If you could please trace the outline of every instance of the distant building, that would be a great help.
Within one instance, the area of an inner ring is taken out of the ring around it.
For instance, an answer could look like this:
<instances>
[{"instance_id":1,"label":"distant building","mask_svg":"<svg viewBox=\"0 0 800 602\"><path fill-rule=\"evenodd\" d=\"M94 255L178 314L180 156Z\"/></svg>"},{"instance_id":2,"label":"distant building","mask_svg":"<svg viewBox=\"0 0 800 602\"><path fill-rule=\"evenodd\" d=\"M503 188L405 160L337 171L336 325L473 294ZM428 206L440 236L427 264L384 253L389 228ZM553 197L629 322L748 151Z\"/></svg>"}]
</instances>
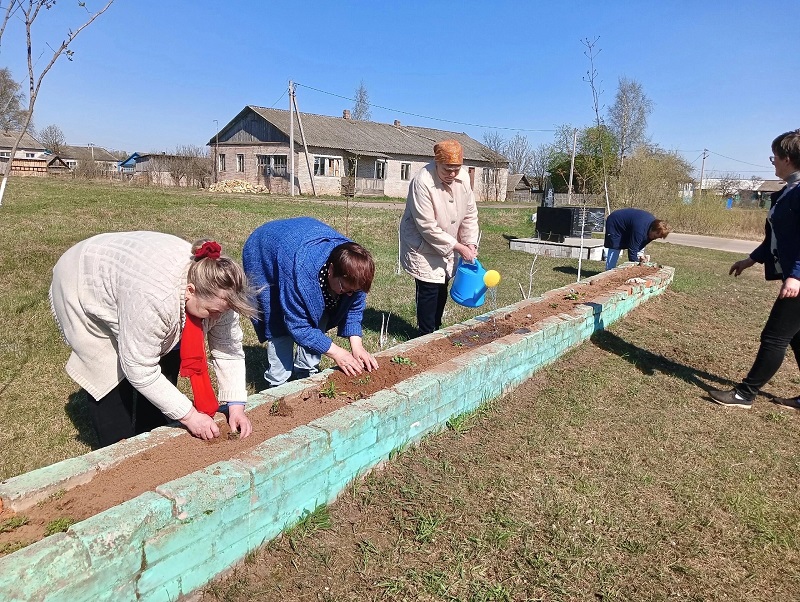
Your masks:
<instances>
[{"instance_id":1,"label":"distant building","mask_svg":"<svg viewBox=\"0 0 800 602\"><path fill-rule=\"evenodd\" d=\"M103 147L93 145L79 146L66 145L60 148L59 156L72 171L76 170L100 175L104 175L116 173L118 169L119 160Z\"/></svg>"},{"instance_id":2,"label":"distant building","mask_svg":"<svg viewBox=\"0 0 800 602\"><path fill-rule=\"evenodd\" d=\"M398 120L391 124L354 120L346 109L341 118L303 113L294 117L294 148L290 149L290 111L248 105L208 141L215 164L215 176L218 181L235 179L266 186L273 192L291 192L290 175L291 156L294 155L295 174L294 191L304 194L312 194L312 181L317 194L406 197L411 179L423 166L433 161L433 144L446 139L457 139L464 147L464 164L468 169L472 186L478 200L504 201L506 197L508 161L464 133L402 125ZM308 151L308 159L304 151L303 134Z\"/></svg>"},{"instance_id":3,"label":"distant building","mask_svg":"<svg viewBox=\"0 0 800 602\"><path fill-rule=\"evenodd\" d=\"M68 171L67 165L57 156L46 150L42 144L26 133L22 136L12 162L11 158L11 151L18 136L18 132L0 132L0 173L5 174L10 161L11 163L11 174L26 176L44 176L51 174L63 173Z\"/></svg>"}]
</instances>

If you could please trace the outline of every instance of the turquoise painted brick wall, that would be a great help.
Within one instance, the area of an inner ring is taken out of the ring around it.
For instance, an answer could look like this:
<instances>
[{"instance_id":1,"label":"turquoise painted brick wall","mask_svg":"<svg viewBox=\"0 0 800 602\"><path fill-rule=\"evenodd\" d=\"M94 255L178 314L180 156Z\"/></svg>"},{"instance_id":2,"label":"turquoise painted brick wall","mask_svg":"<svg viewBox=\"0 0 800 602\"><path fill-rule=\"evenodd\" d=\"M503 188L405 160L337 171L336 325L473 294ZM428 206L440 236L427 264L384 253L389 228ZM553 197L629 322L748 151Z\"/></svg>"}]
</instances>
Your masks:
<instances>
[{"instance_id":1,"label":"turquoise painted brick wall","mask_svg":"<svg viewBox=\"0 0 800 602\"><path fill-rule=\"evenodd\" d=\"M451 417L472 411L486 401L509 390L595 332L611 324L649 298L663 291L672 280L673 270L665 267L649 284L635 284L568 314L545 320L537 331L512 335L469 352L427 372L268 441L230 461L214 465L161 486L153 491L73 526L67 533L56 535L0 559L0 599L12 601L137 600L147 602L172 601L203 586L255 548L272 539L318 505L331 501L355 478L388 458L391 452L443 428ZM166 434L155 432L119 448L115 446L13 479L0 486L0 495L5 503L25 504L29 495L40 500L56 488L84 480L97 470L143 450L160 437L175 436L175 429ZM489 321L486 315L392 349L399 354L426 342ZM250 407L273 402L280 395L296 394L309 385L300 381L251 397ZM524 306L522 302L492 313L509 312Z\"/></svg>"}]
</instances>

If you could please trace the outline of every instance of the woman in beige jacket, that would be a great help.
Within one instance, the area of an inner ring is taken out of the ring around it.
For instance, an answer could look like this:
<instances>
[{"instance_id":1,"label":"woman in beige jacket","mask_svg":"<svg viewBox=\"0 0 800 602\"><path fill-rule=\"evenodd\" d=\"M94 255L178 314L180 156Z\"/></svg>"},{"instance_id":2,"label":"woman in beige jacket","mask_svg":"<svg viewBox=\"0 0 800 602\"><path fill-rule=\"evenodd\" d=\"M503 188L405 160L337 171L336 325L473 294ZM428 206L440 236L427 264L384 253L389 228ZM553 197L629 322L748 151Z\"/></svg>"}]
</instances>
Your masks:
<instances>
[{"instance_id":1,"label":"woman in beige jacket","mask_svg":"<svg viewBox=\"0 0 800 602\"><path fill-rule=\"evenodd\" d=\"M477 257L478 223L477 210L468 172L463 166L463 148L457 140L446 140L434 145L435 162L426 166L415 175L410 184L405 211L400 224L400 257L402 267L415 279L417 320L420 333L424 335L440 328L448 291L447 286L454 273L455 252L466 261L473 261Z\"/></svg>"}]
</instances>

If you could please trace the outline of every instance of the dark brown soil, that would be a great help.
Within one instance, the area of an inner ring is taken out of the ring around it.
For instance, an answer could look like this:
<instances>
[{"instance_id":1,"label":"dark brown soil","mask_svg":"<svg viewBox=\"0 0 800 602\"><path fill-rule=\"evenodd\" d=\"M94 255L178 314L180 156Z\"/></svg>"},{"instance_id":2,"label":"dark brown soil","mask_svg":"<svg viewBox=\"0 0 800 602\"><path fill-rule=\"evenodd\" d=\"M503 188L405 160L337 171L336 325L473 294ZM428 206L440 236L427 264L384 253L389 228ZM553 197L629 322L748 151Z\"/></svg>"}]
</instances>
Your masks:
<instances>
[{"instance_id":1,"label":"dark brown soil","mask_svg":"<svg viewBox=\"0 0 800 602\"><path fill-rule=\"evenodd\" d=\"M0 555L11 550L16 541L28 544L43 538L48 524L60 518L78 522L155 488L160 485L216 463L236 456L268 439L310 422L358 399L363 398L471 350L514 332L533 330L536 323L550 316L571 312L575 307L623 286L628 279L647 277L655 273L657 268L646 266L636 266L608 273L590 283L573 285L574 294L564 296L563 289L546 293L543 300L538 300L512 312L454 335L422 345L400 356L390 352L377 355L380 369L353 379L336 370L324 385L281 400L273 407L263 405L248 413L253 425L253 434L244 440L232 435L224 422L221 426L221 437L207 443L186 435L165 442L96 475L91 482L63 492L19 514L29 521L25 525L11 529L3 529L4 522L16 516L8 510L0 511Z\"/></svg>"}]
</instances>

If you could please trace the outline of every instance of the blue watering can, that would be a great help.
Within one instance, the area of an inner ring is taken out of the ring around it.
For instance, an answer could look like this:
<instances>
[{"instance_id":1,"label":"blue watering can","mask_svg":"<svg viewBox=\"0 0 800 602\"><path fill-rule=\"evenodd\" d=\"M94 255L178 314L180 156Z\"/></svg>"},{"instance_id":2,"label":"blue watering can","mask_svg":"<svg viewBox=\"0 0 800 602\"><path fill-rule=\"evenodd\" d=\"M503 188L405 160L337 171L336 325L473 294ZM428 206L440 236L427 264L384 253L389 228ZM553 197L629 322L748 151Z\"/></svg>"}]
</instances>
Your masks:
<instances>
[{"instance_id":1,"label":"blue watering can","mask_svg":"<svg viewBox=\"0 0 800 602\"><path fill-rule=\"evenodd\" d=\"M458 264L456 268L450 293L451 298L457 303L466 307L479 307L484 304L487 287L484 281L486 270L476 258L474 263L465 262L459 257Z\"/></svg>"}]
</instances>

